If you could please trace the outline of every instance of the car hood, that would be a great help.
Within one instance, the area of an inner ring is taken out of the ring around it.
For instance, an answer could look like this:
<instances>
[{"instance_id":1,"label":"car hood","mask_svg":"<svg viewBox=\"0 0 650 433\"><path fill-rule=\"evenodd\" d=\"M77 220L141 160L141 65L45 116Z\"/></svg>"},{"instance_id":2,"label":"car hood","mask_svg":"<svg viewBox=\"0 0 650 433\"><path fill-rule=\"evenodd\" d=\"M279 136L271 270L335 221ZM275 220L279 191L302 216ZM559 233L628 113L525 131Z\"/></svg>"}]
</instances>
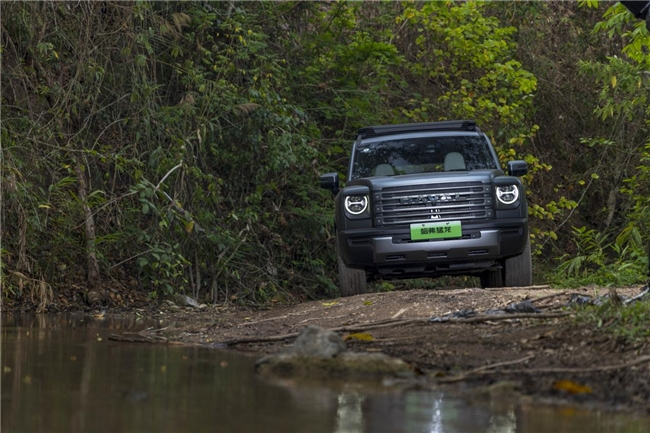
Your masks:
<instances>
[{"instance_id":1,"label":"car hood","mask_svg":"<svg viewBox=\"0 0 650 433\"><path fill-rule=\"evenodd\" d=\"M494 179L499 176L504 176L503 170L475 170L471 171L443 172L413 174L389 176L380 176L357 179L348 182L347 186L363 185L368 187L372 190L380 190L385 188L398 187L404 187L444 183L467 182L480 182L488 184L493 183Z\"/></svg>"}]
</instances>

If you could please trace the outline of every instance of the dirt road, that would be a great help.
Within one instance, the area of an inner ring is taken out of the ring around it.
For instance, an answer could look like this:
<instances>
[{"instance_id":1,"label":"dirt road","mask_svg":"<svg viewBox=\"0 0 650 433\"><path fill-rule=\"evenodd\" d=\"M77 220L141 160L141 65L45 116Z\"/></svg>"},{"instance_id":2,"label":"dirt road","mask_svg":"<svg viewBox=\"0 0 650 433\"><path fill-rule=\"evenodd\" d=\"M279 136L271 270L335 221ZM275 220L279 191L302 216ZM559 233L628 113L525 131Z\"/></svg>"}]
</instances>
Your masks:
<instances>
[{"instance_id":1,"label":"dirt road","mask_svg":"<svg viewBox=\"0 0 650 433\"><path fill-rule=\"evenodd\" d=\"M380 351L406 361L429 382L467 390L501 388L502 383L511 392L550 402L569 402L650 413L650 341L626 345L594 326L577 323L564 307L572 294L599 296L607 293L606 289L590 288L562 291L543 286L523 289L473 289L417 290L376 293L332 300L307 302L292 306L279 306L263 310L243 310L225 306L209 306L200 310L163 305L147 314L174 324L169 335L172 340L218 346L227 341L229 349L260 355L282 351L291 343L295 334L309 324L337 330L345 337L349 348L356 351ZM541 313L486 316L483 312L527 300ZM473 310L476 314L441 322L431 322L431 318L444 316L462 310ZM617 289L619 294L631 296L639 292L639 287Z\"/></svg>"}]
</instances>

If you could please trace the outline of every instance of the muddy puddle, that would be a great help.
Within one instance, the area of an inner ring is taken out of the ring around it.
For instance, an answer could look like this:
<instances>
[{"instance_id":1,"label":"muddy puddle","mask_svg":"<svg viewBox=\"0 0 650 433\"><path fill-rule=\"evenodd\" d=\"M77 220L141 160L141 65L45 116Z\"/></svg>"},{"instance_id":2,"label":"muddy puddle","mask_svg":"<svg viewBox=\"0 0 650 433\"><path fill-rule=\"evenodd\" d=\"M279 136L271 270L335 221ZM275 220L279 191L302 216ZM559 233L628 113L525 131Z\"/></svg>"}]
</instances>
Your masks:
<instances>
[{"instance_id":1,"label":"muddy puddle","mask_svg":"<svg viewBox=\"0 0 650 433\"><path fill-rule=\"evenodd\" d=\"M108 336L114 332L168 326L163 322L144 322L136 317L128 319L111 319L69 315L45 316L3 315L2 320L1 432L331 432L402 432L461 433L484 432L500 433L567 432L650 432L650 419L626 414L582 410L569 407L545 407L526 402L468 401L437 391L399 390L376 385L310 383L270 383L257 378L253 373L255 358L213 349L109 341Z\"/></svg>"}]
</instances>

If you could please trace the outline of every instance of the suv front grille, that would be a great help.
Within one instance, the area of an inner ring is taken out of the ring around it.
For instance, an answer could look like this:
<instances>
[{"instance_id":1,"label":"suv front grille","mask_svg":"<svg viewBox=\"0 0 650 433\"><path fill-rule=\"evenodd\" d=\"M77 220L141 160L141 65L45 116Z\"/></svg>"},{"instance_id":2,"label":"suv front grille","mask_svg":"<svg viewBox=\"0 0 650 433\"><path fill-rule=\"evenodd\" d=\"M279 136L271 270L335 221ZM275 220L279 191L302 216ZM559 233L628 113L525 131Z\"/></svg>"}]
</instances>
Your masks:
<instances>
[{"instance_id":1,"label":"suv front grille","mask_svg":"<svg viewBox=\"0 0 650 433\"><path fill-rule=\"evenodd\" d=\"M376 226L387 226L404 224L458 220L484 220L493 218L493 208L491 187L480 182L456 182L452 183L441 183L411 186L385 188L373 194Z\"/></svg>"}]
</instances>

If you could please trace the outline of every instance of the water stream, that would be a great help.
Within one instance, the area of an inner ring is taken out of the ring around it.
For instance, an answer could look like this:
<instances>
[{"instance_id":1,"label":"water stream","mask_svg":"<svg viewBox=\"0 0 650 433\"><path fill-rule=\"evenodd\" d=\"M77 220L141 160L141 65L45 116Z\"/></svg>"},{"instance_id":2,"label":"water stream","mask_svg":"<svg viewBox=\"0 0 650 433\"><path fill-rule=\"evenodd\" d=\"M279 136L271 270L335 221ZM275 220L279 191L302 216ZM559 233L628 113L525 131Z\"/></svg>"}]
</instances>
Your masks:
<instances>
[{"instance_id":1,"label":"water stream","mask_svg":"<svg viewBox=\"0 0 650 433\"><path fill-rule=\"evenodd\" d=\"M228 352L205 348L114 342L107 339L111 333L165 325L160 323L144 323L136 319L101 320L86 316L29 316L3 315L2 320L1 431L5 433L22 432L274 432L342 433L347 432L515 433L554 432L650 432L650 418L566 408L539 407L524 403L468 402L439 392L391 390L380 386L369 387L356 384L324 384L270 383L254 376L254 358Z\"/></svg>"}]
</instances>

